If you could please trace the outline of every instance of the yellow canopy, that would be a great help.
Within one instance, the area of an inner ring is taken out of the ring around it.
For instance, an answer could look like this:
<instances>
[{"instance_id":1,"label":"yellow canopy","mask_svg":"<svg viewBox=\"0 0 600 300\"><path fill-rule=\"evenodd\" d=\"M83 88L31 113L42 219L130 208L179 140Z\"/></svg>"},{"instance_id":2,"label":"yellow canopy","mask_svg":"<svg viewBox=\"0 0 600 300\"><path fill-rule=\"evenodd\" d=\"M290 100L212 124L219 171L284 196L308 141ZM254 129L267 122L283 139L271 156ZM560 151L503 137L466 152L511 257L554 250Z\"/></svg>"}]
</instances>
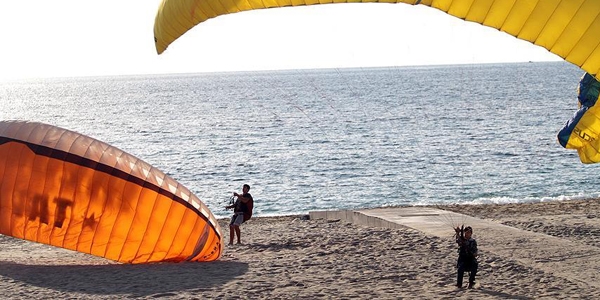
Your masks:
<instances>
[{"instance_id":1,"label":"yellow canopy","mask_svg":"<svg viewBox=\"0 0 600 300\"><path fill-rule=\"evenodd\" d=\"M403 3L411 5L423 5L438 9L458 18L495 28L518 38L542 47L576 65L591 74L597 74L600 69L600 51L598 47L600 43L600 1L594 0L427 0L371 1L323 0L319 1L311 0L163 0L158 10L155 21L154 32L156 50L160 54L174 41L196 25L212 18L227 14L258 9L338 3Z\"/></svg>"}]
</instances>

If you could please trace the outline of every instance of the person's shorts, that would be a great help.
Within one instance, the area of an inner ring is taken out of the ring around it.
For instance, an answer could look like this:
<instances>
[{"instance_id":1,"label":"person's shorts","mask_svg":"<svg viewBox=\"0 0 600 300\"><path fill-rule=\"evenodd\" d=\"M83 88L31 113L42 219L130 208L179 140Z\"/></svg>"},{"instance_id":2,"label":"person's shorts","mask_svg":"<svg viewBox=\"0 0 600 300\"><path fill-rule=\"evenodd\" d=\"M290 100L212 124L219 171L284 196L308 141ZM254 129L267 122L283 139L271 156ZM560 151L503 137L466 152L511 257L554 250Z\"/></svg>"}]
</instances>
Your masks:
<instances>
[{"instance_id":1,"label":"person's shorts","mask_svg":"<svg viewBox=\"0 0 600 300\"><path fill-rule=\"evenodd\" d=\"M234 214L231 219L230 225L234 225L239 226L244 222L244 213L242 212L238 212Z\"/></svg>"}]
</instances>

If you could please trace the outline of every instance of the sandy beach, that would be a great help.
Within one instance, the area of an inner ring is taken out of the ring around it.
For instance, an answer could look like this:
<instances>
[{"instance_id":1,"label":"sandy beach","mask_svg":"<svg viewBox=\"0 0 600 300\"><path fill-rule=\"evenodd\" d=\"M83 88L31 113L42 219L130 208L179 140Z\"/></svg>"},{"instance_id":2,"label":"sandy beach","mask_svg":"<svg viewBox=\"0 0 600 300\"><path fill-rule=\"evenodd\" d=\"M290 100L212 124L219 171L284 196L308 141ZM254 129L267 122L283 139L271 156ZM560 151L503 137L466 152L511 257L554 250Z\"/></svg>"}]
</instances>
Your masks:
<instances>
[{"instance_id":1,"label":"sandy beach","mask_svg":"<svg viewBox=\"0 0 600 300\"><path fill-rule=\"evenodd\" d=\"M506 241L489 236L479 237L474 227L474 237L478 239L481 256L477 284L474 289L459 289L455 287L457 253L450 226L447 237L432 237L410 228L393 229L369 227L332 220L304 220L299 216L255 217L242 226L242 245L226 246L225 253L220 261L209 263L196 263L133 265L116 264L100 258L48 246L0 236L0 288L3 292L2 298L19 299L77 298L82 299L150 298L194 299L289 299L293 298L368 299L595 299L600 293L599 287L571 278L564 278L550 270L542 270L521 262L513 255L496 255L494 249ZM438 207L525 230L551 235L573 244L600 247L600 200L494 205L458 205ZM228 233L227 220L220 220L222 228ZM599 273L595 261L588 271ZM560 268L569 268L568 262Z\"/></svg>"}]
</instances>

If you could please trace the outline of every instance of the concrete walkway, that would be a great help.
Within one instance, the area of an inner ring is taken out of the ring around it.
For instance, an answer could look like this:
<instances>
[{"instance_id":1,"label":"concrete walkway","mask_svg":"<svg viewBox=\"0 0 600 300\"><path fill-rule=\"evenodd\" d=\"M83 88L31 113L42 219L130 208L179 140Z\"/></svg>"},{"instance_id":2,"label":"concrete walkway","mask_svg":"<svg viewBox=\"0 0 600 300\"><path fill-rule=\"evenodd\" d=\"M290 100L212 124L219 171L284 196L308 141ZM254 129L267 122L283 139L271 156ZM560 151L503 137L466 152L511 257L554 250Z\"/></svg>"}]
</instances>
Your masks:
<instances>
[{"instance_id":1,"label":"concrete walkway","mask_svg":"<svg viewBox=\"0 0 600 300\"><path fill-rule=\"evenodd\" d=\"M519 229L493 222L448 211L425 207L403 207L399 208L385 208L350 211L318 211L310 212L310 219L342 220L351 223L368 226L390 228L410 227L429 235L444 238L451 238L453 234L451 225L459 223L472 226L481 253L493 253L499 256L518 261L524 265L547 272L574 282L581 282L591 286L600 288L600 248L586 245L547 235Z\"/></svg>"}]
</instances>

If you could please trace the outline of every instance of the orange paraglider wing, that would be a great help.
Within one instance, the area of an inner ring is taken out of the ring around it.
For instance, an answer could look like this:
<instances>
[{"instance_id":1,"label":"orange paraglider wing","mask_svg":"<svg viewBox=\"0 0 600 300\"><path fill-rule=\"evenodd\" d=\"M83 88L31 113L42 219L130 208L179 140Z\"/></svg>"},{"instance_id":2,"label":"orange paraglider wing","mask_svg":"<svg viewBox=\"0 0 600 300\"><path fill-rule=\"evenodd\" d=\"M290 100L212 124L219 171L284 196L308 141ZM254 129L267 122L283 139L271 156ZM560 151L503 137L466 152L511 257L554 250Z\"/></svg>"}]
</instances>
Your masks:
<instances>
[{"instance_id":1,"label":"orange paraglider wing","mask_svg":"<svg viewBox=\"0 0 600 300\"><path fill-rule=\"evenodd\" d=\"M17 121L1 121L0 129L0 233L6 235L86 253L125 263L141 263L167 261L210 261L218 259L222 253L221 230L214 216L200 200L186 188L162 172L139 159L116 148L87 136L47 124Z\"/></svg>"}]
</instances>

